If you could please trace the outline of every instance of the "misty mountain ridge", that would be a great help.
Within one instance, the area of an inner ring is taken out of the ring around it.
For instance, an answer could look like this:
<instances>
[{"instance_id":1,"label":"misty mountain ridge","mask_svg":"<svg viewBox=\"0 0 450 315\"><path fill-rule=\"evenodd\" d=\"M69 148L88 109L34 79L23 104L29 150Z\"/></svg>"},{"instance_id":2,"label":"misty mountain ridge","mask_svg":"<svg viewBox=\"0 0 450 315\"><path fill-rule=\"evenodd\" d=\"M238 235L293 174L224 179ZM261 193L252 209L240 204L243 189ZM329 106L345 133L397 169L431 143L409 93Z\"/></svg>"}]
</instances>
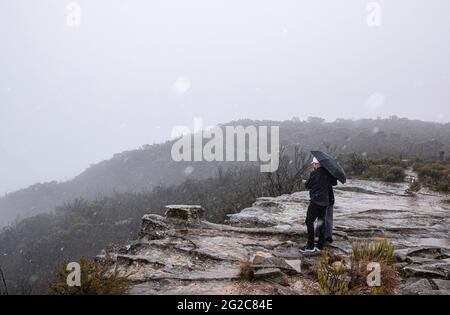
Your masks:
<instances>
[{"instance_id":1,"label":"misty mountain ridge","mask_svg":"<svg viewBox=\"0 0 450 315\"><path fill-rule=\"evenodd\" d=\"M41 183L8 194L0 199L0 226L11 222L16 219L54 210L55 207L79 198L91 200L117 192L133 192L148 191L160 185L167 186L178 184L189 178L203 179L214 176L219 167L225 168L249 164L255 162L222 162L188 161L174 162L171 157L171 149L175 139L159 144L145 145L138 149L115 154L112 158L93 165L69 181ZM394 116L388 119L369 119L351 120L339 119L333 122L326 122L322 119L312 117L305 121L300 121L297 117L286 121L258 120L242 119L219 126L237 125L272 126L277 124L280 128L280 143L285 146L299 145L306 150L334 147L336 154L353 152L366 153L370 155L394 155L408 157L436 158L443 151L450 152L450 123L444 124L399 118Z\"/></svg>"}]
</instances>

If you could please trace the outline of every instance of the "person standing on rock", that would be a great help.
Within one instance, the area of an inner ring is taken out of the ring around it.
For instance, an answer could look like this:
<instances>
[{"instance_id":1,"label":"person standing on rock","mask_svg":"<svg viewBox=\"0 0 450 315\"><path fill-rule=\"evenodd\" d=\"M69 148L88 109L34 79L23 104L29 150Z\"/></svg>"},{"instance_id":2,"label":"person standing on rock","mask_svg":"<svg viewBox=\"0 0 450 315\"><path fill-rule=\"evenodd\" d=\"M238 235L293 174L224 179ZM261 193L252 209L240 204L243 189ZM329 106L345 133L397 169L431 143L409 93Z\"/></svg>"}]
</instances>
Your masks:
<instances>
[{"instance_id":1,"label":"person standing on rock","mask_svg":"<svg viewBox=\"0 0 450 315\"><path fill-rule=\"evenodd\" d=\"M333 208L335 201L333 188L332 186L336 186L337 184L337 180L333 178L332 184L329 191L329 197L330 205L327 207L324 220L324 224L319 228L325 228L325 239L326 243L331 244L333 241ZM320 230L318 227L315 231L315 236L318 237L320 232Z\"/></svg>"},{"instance_id":2,"label":"person standing on rock","mask_svg":"<svg viewBox=\"0 0 450 315\"><path fill-rule=\"evenodd\" d=\"M330 244L333 242L333 209L335 201L333 187L331 186L336 186L338 181L334 178L332 178L332 182L330 187L329 190L329 201L330 205L327 207L325 217L324 224L323 226L325 230L325 241Z\"/></svg>"},{"instance_id":3,"label":"person standing on rock","mask_svg":"<svg viewBox=\"0 0 450 315\"><path fill-rule=\"evenodd\" d=\"M308 239L307 244L299 249L300 252L313 252L322 250L325 242L326 232L324 225L325 217L327 212L327 208L334 202L334 193L332 193L332 186L336 184L336 180L326 169L322 167L318 160L314 156L312 163L314 169L311 173L309 179L306 181L305 186L309 191L310 197L310 203L308 207L307 214L305 222L307 227ZM315 247L315 232L314 223L317 218L318 222L319 237L317 245Z\"/></svg>"}]
</instances>

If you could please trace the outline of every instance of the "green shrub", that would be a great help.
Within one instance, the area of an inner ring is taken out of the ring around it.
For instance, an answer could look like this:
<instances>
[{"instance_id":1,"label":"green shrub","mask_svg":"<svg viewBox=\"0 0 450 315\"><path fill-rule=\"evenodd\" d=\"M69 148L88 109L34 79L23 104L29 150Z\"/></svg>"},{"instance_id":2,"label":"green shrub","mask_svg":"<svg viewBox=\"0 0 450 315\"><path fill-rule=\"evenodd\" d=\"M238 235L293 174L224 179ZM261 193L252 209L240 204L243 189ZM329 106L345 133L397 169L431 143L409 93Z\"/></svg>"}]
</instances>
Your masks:
<instances>
[{"instance_id":1,"label":"green shrub","mask_svg":"<svg viewBox=\"0 0 450 315\"><path fill-rule=\"evenodd\" d=\"M363 242L356 242L352 244L352 253L351 260L357 262L361 261L378 262L395 262L394 253L394 247L392 242L386 239L382 239L377 242L371 242L367 241Z\"/></svg>"},{"instance_id":2,"label":"green shrub","mask_svg":"<svg viewBox=\"0 0 450 315\"><path fill-rule=\"evenodd\" d=\"M388 239L382 239L377 242L367 241L363 242L359 242L352 244L351 266L350 276L351 280L349 286L353 292L363 293L376 295L381 294L391 294L395 293L400 283L400 278L398 273L394 266L395 259L394 254L394 246ZM368 264L372 262L376 262L380 264L381 274L381 285L377 287L369 287L367 283L367 277L370 271L367 270Z\"/></svg>"},{"instance_id":3,"label":"green shrub","mask_svg":"<svg viewBox=\"0 0 450 315\"><path fill-rule=\"evenodd\" d=\"M439 183L437 187L438 191L447 192L449 191L449 184L447 183Z\"/></svg>"},{"instance_id":4,"label":"green shrub","mask_svg":"<svg viewBox=\"0 0 450 315\"><path fill-rule=\"evenodd\" d=\"M393 166L397 166L403 168L407 168L405 167L411 166L411 162L403 160L399 158L395 157L382 157L384 158L372 159L371 158L371 162L374 164L381 165Z\"/></svg>"},{"instance_id":5,"label":"green shrub","mask_svg":"<svg viewBox=\"0 0 450 315\"><path fill-rule=\"evenodd\" d=\"M363 294L371 294L375 295L382 294L392 294L396 292L400 283L400 277L394 266L394 245L388 240L384 239L376 242L368 241L354 243L352 246L352 251L350 259L351 263L348 267L342 256L337 256L331 257L327 251L323 251L317 274L321 294L326 295ZM376 287L370 287L367 283L367 278L372 270L368 270L368 264L373 262L379 263L381 271L380 277L381 285Z\"/></svg>"},{"instance_id":6,"label":"green shrub","mask_svg":"<svg viewBox=\"0 0 450 315\"><path fill-rule=\"evenodd\" d=\"M398 166L394 166L387 169L384 174L383 179L384 180L388 182L401 182L404 180L405 176L405 172L403 168Z\"/></svg>"},{"instance_id":7,"label":"green shrub","mask_svg":"<svg viewBox=\"0 0 450 315\"><path fill-rule=\"evenodd\" d=\"M365 179L379 179L383 178L386 172L386 170L387 166L379 165L370 165L363 173L361 177Z\"/></svg>"},{"instance_id":8,"label":"green shrub","mask_svg":"<svg viewBox=\"0 0 450 315\"><path fill-rule=\"evenodd\" d=\"M393 157L387 157L374 159L365 157L364 155L353 153L346 155L340 156L339 160L348 176L365 179L380 180L391 182L402 182L405 177L405 168L409 166L412 163Z\"/></svg>"},{"instance_id":9,"label":"green shrub","mask_svg":"<svg viewBox=\"0 0 450 315\"><path fill-rule=\"evenodd\" d=\"M369 167L369 160L364 156L360 154L356 153L350 153L352 154L338 156L338 159L342 165L345 171L348 176L358 176L362 175L365 170Z\"/></svg>"},{"instance_id":10,"label":"green shrub","mask_svg":"<svg viewBox=\"0 0 450 315\"><path fill-rule=\"evenodd\" d=\"M130 281L128 280L128 276L121 276L117 270L112 267L113 263L109 258L106 258L104 262L100 263L81 256L80 260L81 278L81 286L69 287L66 282L70 272L66 270L67 262L63 263L62 267L58 273L58 280L49 285L48 293L54 295L117 295L126 293L130 285Z\"/></svg>"},{"instance_id":11,"label":"green shrub","mask_svg":"<svg viewBox=\"0 0 450 315\"><path fill-rule=\"evenodd\" d=\"M318 277L318 281L320 286L320 294L325 295L345 295L350 293L349 289L349 285L348 268L346 268L343 257L339 257L336 259L331 259L327 251L323 251L322 254L321 260L319 264L317 273Z\"/></svg>"},{"instance_id":12,"label":"green shrub","mask_svg":"<svg viewBox=\"0 0 450 315\"><path fill-rule=\"evenodd\" d=\"M351 282L350 280L349 287L352 293L359 294L386 295L393 294L397 292L400 282L400 278L398 273L393 265L389 263L383 262L378 262L380 266L380 286L376 286L370 287L367 283L367 278L371 270L368 270L368 264L371 262L365 261L359 261L357 262L352 262L350 274Z\"/></svg>"},{"instance_id":13,"label":"green shrub","mask_svg":"<svg viewBox=\"0 0 450 315\"><path fill-rule=\"evenodd\" d=\"M448 192L450 185L450 163L444 161L440 162L430 161L428 162L424 161L416 161L413 166L414 170L418 173L420 182L432 189L439 191Z\"/></svg>"}]
</instances>

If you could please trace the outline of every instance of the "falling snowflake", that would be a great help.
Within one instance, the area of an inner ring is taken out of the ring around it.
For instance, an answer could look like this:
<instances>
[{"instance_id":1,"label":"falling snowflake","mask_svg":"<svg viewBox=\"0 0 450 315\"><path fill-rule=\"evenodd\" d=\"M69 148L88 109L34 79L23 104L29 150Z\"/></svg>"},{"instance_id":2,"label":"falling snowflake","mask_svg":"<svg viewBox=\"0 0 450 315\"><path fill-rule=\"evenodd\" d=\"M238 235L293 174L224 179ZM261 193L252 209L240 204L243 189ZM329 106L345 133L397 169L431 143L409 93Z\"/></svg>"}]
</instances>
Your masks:
<instances>
[{"instance_id":1,"label":"falling snowflake","mask_svg":"<svg viewBox=\"0 0 450 315\"><path fill-rule=\"evenodd\" d=\"M188 166L183 170L185 171L183 171L186 176L190 175L194 170L194 167L190 166Z\"/></svg>"},{"instance_id":2,"label":"falling snowflake","mask_svg":"<svg viewBox=\"0 0 450 315\"><path fill-rule=\"evenodd\" d=\"M183 94L190 90L191 86L191 83L189 79L185 77L181 76L177 78L172 87L172 89L175 93L179 94Z\"/></svg>"},{"instance_id":3,"label":"falling snowflake","mask_svg":"<svg viewBox=\"0 0 450 315\"><path fill-rule=\"evenodd\" d=\"M377 110L381 108L384 105L385 101L385 97L382 93L378 92L376 92L369 96L369 97L366 102L366 107L367 107L372 110Z\"/></svg>"},{"instance_id":4,"label":"falling snowflake","mask_svg":"<svg viewBox=\"0 0 450 315\"><path fill-rule=\"evenodd\" d=\"M33 283L37 281L39 277L37 276L39 275L34 274L32 275L31 275L29 279L29 283Z\"/></svg>"}]
</instances>

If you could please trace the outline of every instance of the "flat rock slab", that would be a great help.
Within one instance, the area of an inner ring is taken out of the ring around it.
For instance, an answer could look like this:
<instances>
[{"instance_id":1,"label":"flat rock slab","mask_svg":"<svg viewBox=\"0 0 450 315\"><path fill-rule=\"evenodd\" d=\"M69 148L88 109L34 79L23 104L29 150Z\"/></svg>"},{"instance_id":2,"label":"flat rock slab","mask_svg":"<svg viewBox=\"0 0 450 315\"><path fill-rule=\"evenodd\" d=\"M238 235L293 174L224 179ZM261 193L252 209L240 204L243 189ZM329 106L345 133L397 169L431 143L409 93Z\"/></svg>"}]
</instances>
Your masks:
<instances>
[{"instance_id":1,"label":"flat rock slab","mask_svg":"<svg viewBox=\"0 0 450 315\"><path fill-rule=\"evenodd\" d=\"M439 290L450 290L450 280L436 279L432 279L432 282L437 286Z\"/></svg>"},{"instance_id":2,"label":"flat rock slab","mask_svg":"<svg viewBox=\"0 0 450 315\"><path fill-rule=\"evenodd\" d=\"M289 272L298 272L288 263L287 263L285 259L280 258L271 256L267 257L256 255L253 260L252 263L254 268L275 268Z\"/></svg>"},{"instance_id":3,"label":"flat rock slab","mask_svg":"<svg viewBox=\"0 0 450 315\"><path fill-rule=\"evenodd\" d=\"M236 280L221 280L199 281L193 281L163 280L140 283L134 285L129 292L129 294L138 295L156 295L160 294L169 295L185 295L189 294L196 295L239 295L244 294L259 295L276 294L279 292L265 281L254 281L252 282Z\"/></svg>"},{"instance_id":4,"label":"flat rock slab","mask_svg":"<svg viewBox=\"0 0 450 315\"><path fill-rule=\"evenodd\" d=\"M290 265L297 273L301 273L301 260L286 260L286 263Z\"/></svg>"},{"instance_id":5,"label":"flat rock slab","mask_svg":"<svg viewBox=\"0 0 450 315\"><path fill-rule=\"evenodd\" d=\"M404 286L403 288L403 292L409 295L425 295L429 294L429 292L433 291L433 288L427 279L418 279L411 281Z\"/></svg>"},{"instance_id":6,"label":"flat rock slab","mask_svg":"<svg viewBox=\"0 0 450 315\"><path fill-rule=\"evenodd\" d=\"M278 268L263 268L254 272L254 277L257 279L264 279L277 277L282 275L282 273L280 269Z\"/></svg>"},{"instance_id":7,"label":"flat rock slab","mask_svg":"<svg viewBox=\"0 0 450 315\"><path fill-rule=\"evenodd\" d=\"M420 266L407 266L403 268L403 271L407 277L411 277L432 278L446 278L446 273L442 271L438 270L434 270L426 269Z\"/></svg>"}]
</instances>

